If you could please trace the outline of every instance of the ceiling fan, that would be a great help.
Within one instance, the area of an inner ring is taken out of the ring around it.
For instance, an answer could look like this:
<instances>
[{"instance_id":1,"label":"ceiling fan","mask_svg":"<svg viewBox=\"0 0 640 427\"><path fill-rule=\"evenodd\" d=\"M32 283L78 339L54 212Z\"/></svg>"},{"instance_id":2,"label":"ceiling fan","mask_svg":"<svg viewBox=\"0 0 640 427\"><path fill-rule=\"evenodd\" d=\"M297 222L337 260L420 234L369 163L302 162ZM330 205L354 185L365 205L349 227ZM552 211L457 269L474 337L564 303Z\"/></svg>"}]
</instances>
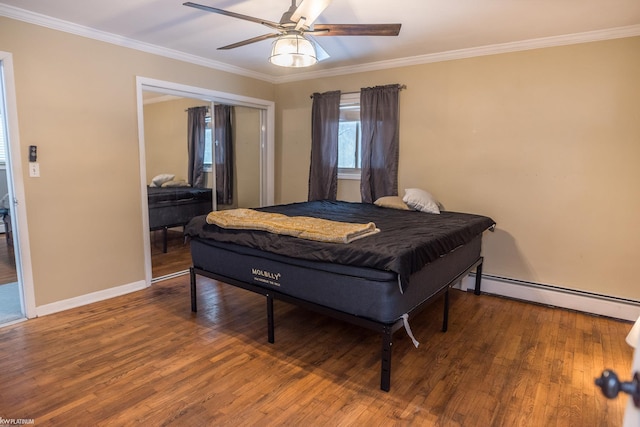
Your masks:
<instances>
[{"instance_id":1,"label":"ceiling fan","mask_svg":"<svg viewBox=\"0 0 640 427\"><path fill-rule=\"evenodd\" d=\"M218 48L220 50L232 49L264 40L275 38L269 60L276 65L291 67L300 67L312 65L318 61L330 57L311 36L398 36L402 24L314 24L314 22L324 10L328 7L332 0L302 0L298 6L295 0L291 0L291 6L282 16L279 22L275 22L212 7L189 2L182 3L186 6L261 24L275 31L270 33L255 37Z\"/></svg>"}]
</instances>

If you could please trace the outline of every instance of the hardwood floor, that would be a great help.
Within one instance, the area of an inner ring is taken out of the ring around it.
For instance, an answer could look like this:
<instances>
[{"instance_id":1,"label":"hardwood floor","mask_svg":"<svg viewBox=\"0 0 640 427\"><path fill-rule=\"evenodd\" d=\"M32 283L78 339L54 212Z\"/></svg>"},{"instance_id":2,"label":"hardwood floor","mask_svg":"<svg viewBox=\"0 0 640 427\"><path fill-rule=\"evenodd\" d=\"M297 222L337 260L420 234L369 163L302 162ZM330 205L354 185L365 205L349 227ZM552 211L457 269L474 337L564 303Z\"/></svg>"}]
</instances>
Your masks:
<instances>
[{"instance_id":1,"label":"hardwood floor","mask_svg":"<svg viewBox=\"0 0 640 427\"><path fill-rule=\"evenodd\" d=\"M482 426L621 426L626 397L608 401L593 384L604 368L615 369L622 379L628 379L633 351L624 342L630 323L483 295L452 291L449 332L440 332L442 301L437 301L410 323L421 346L416 350L403 330L395 334L390 393L379 391L379 367L380 337L375 333L280 302L275 302L276 344L267 343L265 297L199 277L199 313L190 313L188 276L181 276L128 295L20 323L0 329L0 415L4 418L30 418L38 425L215 425L376 426L399 425Z\"/></svg>"},{"instance_id":2,"label":"hardwood floor","mask_svg":"<svg viewBox=\"0 0 640 427\"><path fill-rule=\"evenodd\" d=\"M15 256L14 252L13 247L9 247L5 234L0 234L0 284L12 283L17 281L17 277L15 261Z\"/></svg>"},{"instance_id":3,"label":"hardwood floor","mask_svg":"<svg viewBox=\"0 0 640 427\"><path fill-rule=\"evenodd\" d=\"M152 277L157 278L184 270L188 270L191 265L191 258L189 244L185 242L183 232L181 228L167 230L167 252L163 253L163 238L161 230L151 232Z\"/></svg>"}]
</instances>

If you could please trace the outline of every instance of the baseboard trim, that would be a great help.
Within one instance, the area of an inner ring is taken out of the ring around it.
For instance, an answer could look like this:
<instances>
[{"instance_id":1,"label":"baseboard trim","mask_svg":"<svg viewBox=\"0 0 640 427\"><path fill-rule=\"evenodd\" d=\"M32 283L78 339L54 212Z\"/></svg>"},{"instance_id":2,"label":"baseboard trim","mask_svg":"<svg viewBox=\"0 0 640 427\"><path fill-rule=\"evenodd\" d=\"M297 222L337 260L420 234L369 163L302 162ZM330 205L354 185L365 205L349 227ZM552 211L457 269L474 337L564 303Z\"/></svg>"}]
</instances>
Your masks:
<instances>
[{"instance_id":1,"label":"baseboard trim","mask_svg":"<svg viewBox=\"0 0 640 427\"><path fill-rule=\"evenodd\" d=\"M177 272L158 277L151 279L151 284L154 284L158 282L186 275L190 274L190 270L183 270Z\"/></svg>"},{"instance_id":2,"label":"baseboard trim","mask_svg":"<svg viewBox=\"0 0 640 427\"><path fill-rule=\"evenodd\" d=\"M629 321L634 321L640 317L640 301L631 300L553 286L516 280L483 274L481 289L483 293L506 297L549 306L562 308ZM132 283L36 307L36 316L43 316L112 298L146 288L145 280ZM475 273L471 273L461 281L459 287L464 290L471 291L475 289ZM181 275L189 272L185 271L175 275Z\"/></svg>"},{"instance_id":3,"label":"baseboard trim","mask_svg":"<svg viewBox=\"0 0 640 427\"><path fill-rule=\"evenodd\" d=\"M55 313L93 303L141 290L147 287L144 280L136 282L111 288L56 302L39 306L36 307L36 315L37 317Z\"/></svg>"},{"instance_id":4,"label":"baseboard trim","mask_svg":"<svg viewBox=\"0 0 640 427\"><path fill-rule=\"evenodd\" d=\"M640 317L640 301L631 300L553 286L516 280L483 274L481 288L483 293L512 298L529 302L550 306L574 310L586 313L604 316L623 320L634 321ZM475 288L475 272L463 279L460 288L470 291Z\"/></svg>"}]
</instances>

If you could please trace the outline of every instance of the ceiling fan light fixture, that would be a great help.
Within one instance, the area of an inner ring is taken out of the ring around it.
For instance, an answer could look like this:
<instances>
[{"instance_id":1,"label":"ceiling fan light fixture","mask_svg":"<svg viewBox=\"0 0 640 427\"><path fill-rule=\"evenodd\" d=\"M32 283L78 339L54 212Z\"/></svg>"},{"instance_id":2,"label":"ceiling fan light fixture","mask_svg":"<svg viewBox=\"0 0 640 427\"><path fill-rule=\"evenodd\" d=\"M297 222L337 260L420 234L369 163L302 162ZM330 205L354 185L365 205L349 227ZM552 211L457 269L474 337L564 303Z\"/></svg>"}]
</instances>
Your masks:
<instances>
[{"instance_id":1,"label":"ceiling fan light fixture","mask_svg":"<svg viewBox=\"0 0 640 427\"><path fill-rule=\"evenodd\" d=\"M297 33L289 33L279 37L272 43L272 51L269 60L272 64L284 67L292 67L296 68L303 67L307 67L316 64L318 61L315 47L313 43L302 35Z\"/></svg>"}]
</instances>

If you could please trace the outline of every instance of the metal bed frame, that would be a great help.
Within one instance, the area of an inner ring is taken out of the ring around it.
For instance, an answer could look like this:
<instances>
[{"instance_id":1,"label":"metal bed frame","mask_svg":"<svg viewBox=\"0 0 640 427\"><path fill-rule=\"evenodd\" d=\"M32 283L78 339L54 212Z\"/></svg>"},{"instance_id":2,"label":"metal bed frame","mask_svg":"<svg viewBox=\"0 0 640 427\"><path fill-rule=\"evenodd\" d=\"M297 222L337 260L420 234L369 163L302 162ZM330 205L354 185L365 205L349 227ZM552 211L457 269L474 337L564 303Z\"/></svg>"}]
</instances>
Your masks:
<instances>
[{"instance_id":1,"label":"metal bed frame","mask_svg":"<svg viewBox=\"0 0 640 427\"><path fill-rule=\"evenodd\" d=\"M268 342L275 343L273 300L277 299L359 326L378 332L382 335L381 370L380 389L389 392L391 383L391 356L393 334L404 326L402 318L390 323L381 322L358 316L292 296L270 289L241 281L198 268L190 267L191 311L197 313L197 294L196 290L197 274L265 296L267 304L267 320ZM481 256L466 269L457 275L444 285L432 296L417 306L409 313L409 317L413 317L431 302L444 294L444 307L442 331L446 333L448 326L449 296L449 288L475 269L476 270L474 294L479 295L481 284L483 257Z\"/></svg>"}]
</instances>

